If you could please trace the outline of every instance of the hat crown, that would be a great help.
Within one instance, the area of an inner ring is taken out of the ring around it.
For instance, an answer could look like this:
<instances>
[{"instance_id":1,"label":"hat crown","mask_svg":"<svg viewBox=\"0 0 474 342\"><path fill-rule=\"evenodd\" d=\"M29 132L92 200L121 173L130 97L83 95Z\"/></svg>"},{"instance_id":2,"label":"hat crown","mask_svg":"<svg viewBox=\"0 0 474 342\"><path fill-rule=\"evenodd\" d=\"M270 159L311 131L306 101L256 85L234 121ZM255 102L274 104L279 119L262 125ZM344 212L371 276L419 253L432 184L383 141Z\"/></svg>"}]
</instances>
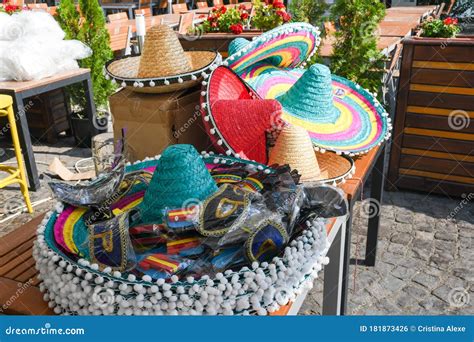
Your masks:
<instances>
[{"instance_id":1,"label":"hat crown","mask_svg":"<svg viewBox=\"0 0 474 342\"><path fill-rule=\"evenodd\" d=\"M140 63L137 76L140 78L148 78L172 76L188 72L192 70L192 64L182 47L176 34L168 25L157 25L148 30L142 53L140 57Z\"/></svg>"},{"instance_id":2,"label":"hat crown","mask_svg":"<svg viewBox=\"0 0 474 342\"><path fill-rule=\"evenodd\" d=\"M318 123L318 122L325 123L329 122L334 123L340 115L339 111L335 107L333 103L332 81L331 72L327 66L320 64L314 64L303 74L287 92L277 98L284 108L288 108L292 114L305 120L309 120Z\"/></svg>"},{"instance_id":3,"label":"hat crown","mask_svg":"<svg viewBox=\"0 0 474 342\"><path fill-rule=\"evenodd\" d=\"M238 37L231 41L228 47L228 55L231 56L242 49L250 43L251 42L246 39L241 37Z\"/></svg>"},{"instance_id":4,"label":"hat crown","mask_svg":"<svg viewBox=\"0 0 474 342\"><path fill-rule=\"evenodd\" d=\"M301 176L301 182L307 182L316 181L321 179L321 174L320 170L311 139L308 132L302 127L292 125L288 125L283 128L278 137L274 147L270 150L269 157L269 165L276 164L282 165L287 164L293 169L297 170Z\"/></svg>"},{"instance_id":5,"label":"hat crown","mask_svg":"<svg viewBox=\"0 0 474 342\"><path fill-rule=\"evenodd\" d=\"M152 222L158 220L162 217L162 210L166 208L179 208L185 206L189 202L196 203L205 199L214 192L217 191L217 185L208 171L204 162L196 150L192 145L182 144L169 146L164 152L158 162L147 190L146 191L141 206L143 222Z\"/></svg>"}]
</instances>

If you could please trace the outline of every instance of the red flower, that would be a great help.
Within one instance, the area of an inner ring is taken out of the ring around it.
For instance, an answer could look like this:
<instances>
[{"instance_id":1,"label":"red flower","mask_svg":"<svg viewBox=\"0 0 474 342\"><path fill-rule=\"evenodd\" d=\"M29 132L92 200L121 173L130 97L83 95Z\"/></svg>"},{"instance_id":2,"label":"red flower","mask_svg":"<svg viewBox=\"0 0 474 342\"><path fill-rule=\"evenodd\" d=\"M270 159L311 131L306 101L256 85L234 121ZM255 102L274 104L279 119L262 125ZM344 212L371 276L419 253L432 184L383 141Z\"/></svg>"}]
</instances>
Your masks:
<instances>
[{"instance_id":1,"label":"red flower","mask_svg":"<svg viewBox=\"0 0 474 342\"><path fill-rule=\"evenodd\" d=\"M239 24L234 24L229 27L232 32L232 33L237 34L241 34L243 32L243 28L242 24L238 23Z\"/></svg>"},{"instance_id":2,"label":"red flower","mask_svg":"<svg viewBox=\"0 0 474 342\"><path fill-rule=\"evenodd\" d=\"M283 18L283 20L285 23L290 21L291 19L291 15L289 13L285 12Z\"/></svg>"},{"instance_id":3,"label":"red flower","mask_svg":"<svg viewBox=\"0 0 474 342\"><path fill-rule=\"evenodd\" d=\"M212 28L217 28L218 25L217 22L212 22L211 25Z\"/></svg>"},{"instance_id":4,"label":"red flower","mask_svg":"<svg viewBox=\"0 0 474 342\"><path fill-rule=\"evenodd\" d=\"M242 13L240 17L241 17L241 20L245 20L248 19L249 15L249 14L245 12L243 13Z\"/></svg>"},{"instance_id":5,"label":"red flower","mask_svg":"<svg viewBox=\"0 0 474 342\"><path fill-rule=\"evenodd\" d=\"M285 8L285 4L284 6L283 2L279 1L274 1L273 3L273 7L276 8Z\"/></svg>"},{"instance_id":6,"label":"red flower","mask_svg":"<svg viewBox=\"0 0 474 342\"><path fill-rule=\"evenodd\" d=\"M244 4L240 4L239 6L239 10L246 10L246 6Z\"/></svg>"},{"instance_id":7,"label":"red flower","mask_svg":"<svg viewBox=\"0 0 474 342\"><path fill-rule=\"evenodd\" d=\"M280 10L279 10L275 12L276 14L277 15L281 17L282 19L284 16L285 12Z\"/></svg>"},{"instance_id":8,"label":"red flower","mask_svg":"<svg viewBox=\"0 0 474 342\"><path fill-rule=\"evenodd\" d=\"M227 9L225 6L222 6L220 9L220 10L222 14L226 13Z\"/></svg>"},{"instance_id":9,"label":"red flower","mask_svg":"<svg viewBox=\"0 0 474 342\"><path fill-rule=\"evenodd\" d=\"M444 19L443 23L446 25L456 25L458 24L458 20L456 18L446 17L448 18Z\"/></svg>"}]
</instances>

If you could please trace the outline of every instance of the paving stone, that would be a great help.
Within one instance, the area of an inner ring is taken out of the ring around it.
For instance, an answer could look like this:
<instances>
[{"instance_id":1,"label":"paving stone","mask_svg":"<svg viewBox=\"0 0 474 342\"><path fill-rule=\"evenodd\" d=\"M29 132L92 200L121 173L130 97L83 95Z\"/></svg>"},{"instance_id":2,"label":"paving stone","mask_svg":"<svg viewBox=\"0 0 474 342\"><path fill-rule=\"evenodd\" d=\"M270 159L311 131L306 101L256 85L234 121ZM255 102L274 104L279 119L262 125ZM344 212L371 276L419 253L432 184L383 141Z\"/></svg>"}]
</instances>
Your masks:
<instances>
[{"instance_id":1,"label":"paving stone","mask_svg":"<svg viewBox=\"0 0 474 342\"><path fill-rule=\"evenodd\" d=\"M392 275L403 280L405 280L412 277L416 272L416 270L412 268L408 268L403 266L398 266L393 270L391 271Z\"/></svg>"},{"instance_id":2,"label":"paving stone","mask_svg":"<svg viewBox=\"0 0 474 342\"><path fill-rule=\"evenodd\" d=\"M432 252L432 247L433 243L431 241L423 239L415 239L416 240L413 240L412 248L412 252L413 250L415 256L423 260L429 260L429 258Z\"/></svg>"},{"instance_id":3,"label":"paving stone","mask_svg":"<svg viewBox=\"0 0 474 342\"><path fill-rule=\"evenodd\" d=\"M405 284L405 281L403 281L396 277L390 274L388 274L382 278L382 286L386 288L388 290L392 292L396 292L400 290Z\"/></svg>"},{"instance_id":4,"label":"paving stone","mask_svg":"<svg viewBox=\"0 0 474 342\"><path fill-rule=\"evenodd\" d=\"M455 268L451 270L454 276L461 278L467 281L474 282L474 269L462 268Z\"/></svg>"},{"instance_id":5,"label":"paving stone","mask_svg":"<svg viewBox=\"0 0 474 342\"><path fill-rule=\"evenodd\" d=\"M396 222L393 227L392 229L392 233L393 231L402 232L406 232L408 233L412 231L413 227L413 225L411 224Z\"/></svg>"},{"instance_id":6,"label":"paving stone","mask_svg":"<svg viewBox=\"0 0 474 342\"><path fill-rule=\"evenodd\" d=\"M388 296L391 294L391 291L389 291L385 288L382 286L381 286L379 282L375 282L367 289L370 294L375 298L378 300L379 300Z\"/></svg>"},{"instance_id":7,"label":"paving stone","mask_svg":"<svg viewBox=\"0 0 474 342\"><path fill-rule=\"evenodd\" d=\"M389 264L396 265L402 264L405 258L402 256L401 255L388 252L385 252L382 256L382 260Z\"/></svg>"},{"instance_id":8,"label":"paving stone","mask_svg":"<svg viewBox=\"0 0 474 342\"><path fill-rule=\"evenodd\" d=\"M434 237L434 233L432 232L420 231L416 231L415 234L415 238L418 239L432 241Z\"/></svg>"},{"instance_id":9,"label":"paving stone","mask_svg":"<svg viewBox=\"0 0 474 342\"><path fill-rule=\"evenodd\" d=\"M457 235L456 233L442 232L436 232L435 234L435 238L441 240L452 241L456 241Z\"/></svg>"},{"instance_id":10,"label":"paving stone","mask_svg":"<svg viewBox=\"0 0 474 342\"><path fill-rule=\"evenodd\" d=\"M432 296L425 298L419 302L419 305L423 308L428 312L432 312L434 310L440 311L444 311L448 306L448 304L444 301L439 299L439 298Z\"/></svg>"},{"instance_id":11,"label":"paving stone","mask_svg":"<svg viewBox=\"0 0 474 342\"><path fill-rule=\"evenodd\" d=\"M390 243L388 247L388 251L392 253L404 255L407 251L407 247L405 245L401 244L394 243Z\"/></svg>"},{"instance_id":12,"label":"paving stone","mask_svg":"<svg viewBox=\"0 0 474 342\"><path fill-rule=\"evenodd\" d=\"M394 233L391 237L390 241L397 244L408 245L411 240L412 240L412 236L408 233Z\"/></svg>"},{"instance_id":13,"label":"paving stone","mask_svg":"<svg viewBox=\"0 0 474 342\"><path fill-rule=\"evenodd\" d=\"M443 285L432 291L433 296L434 295L445 302L449 304L449 295L452 289L453 288L446 285Z\"/></svg>"},{"instance_id":14,"label":"paving stone","mask_svg":"<svg viewBox=\"0 0 474 342\"><path fill-rule=\"evenodd\" d=\"M398 305L401 309L403 311L414 306L416 303L416 299L409 295L404 292L401 292L400 294L396 296L395 300L394 300L396 305Z\"/></svg>"},{"instance_id":15,"label":"paving stone","mask_svg":"<svg viewBox=\"0 0 474 342\"><path fill-rule=\"evenodd\" d=\"M409 285L405 287L404 286L403 291L415 298L420 299L421 299L427 296L428 295L428 291L419 286L413 285Z\"/></svg>"},{"instance_id":16,"label":"paving stone","mask_svg":"<svg viewBox=\"0 0 474 342\"><path fill-rule=\"evenodd\" d=\"M413 282L417 283L429 289L432 289L438 285L439 281L439 277L431 275L426 273L420 272L413 277Z\"/></svg>"}]
</instances>

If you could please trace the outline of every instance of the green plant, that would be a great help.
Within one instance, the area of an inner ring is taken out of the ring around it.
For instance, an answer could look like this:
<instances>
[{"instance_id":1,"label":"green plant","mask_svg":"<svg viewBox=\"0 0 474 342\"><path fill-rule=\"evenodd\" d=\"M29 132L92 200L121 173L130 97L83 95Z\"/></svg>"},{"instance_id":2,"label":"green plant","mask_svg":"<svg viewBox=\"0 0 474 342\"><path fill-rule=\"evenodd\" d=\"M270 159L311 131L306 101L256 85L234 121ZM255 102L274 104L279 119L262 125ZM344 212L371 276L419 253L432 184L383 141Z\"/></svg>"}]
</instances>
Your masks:
<instances>
[{"instance_id":1,"label":"green plant","mask_svg":"<svg viewBox=\"0 0 474 342\"><path fill-rule=\"evenodd\" d=\"M421 26L422 31L421 34L422 37L430 37L451 38L456 36L456 34L460 32L460 28L458 25L458 20L448 17L443 20L439 19L434 19L431 17L429 17L428 20L424 21Z\"/></svg>"},{"instance_id":2,"label":"green plant","mask_svg":"<svg viewBox=\"0 0 474 342\"><path fill-rule=\"evenodd\" d=\"M107 106L108 96L113 93L115 87L110 81L106 80L103 74L103 69L106 62L113 58L113 53L109 46L110 38L105 25L105 19L101 8L97 0L79 0L80 15L73 1L74 0L61 0L58 10L57 20L66 34L66 39L76 39L81 41L92 49L92 56L79 61L81 67L90 69L93 86L95 105L103 107ZM73 86L68 88L71 98L72 104L78 106L83 110L85 107L85 96L83 87L77 86Z\"/></svg>"},{"instance_id":3,"label":"green plant","mask_svg":"<svg viewBox=\"0 0 474 342\"><path fill-rule=\"evenodd\" d=\"M323 24L326 18L324 14L329 7L329 5L323 0L292 0L290 4L288 9L292 16L292 21L297 22L307 22L317 27L322 27Z\"/></svg>"},{"instance_id":4,"label":"green plant","mask_svg":"<svg viewBox=\"0 0 474 342\"><path fill-rule=\"evenodd\" d=\"M385 6L377 0L337 0L331 8L331 18L337 25L337 30L335 34L336 39L331 60L331 69L333 73L347 78L358 83L363 87L372 92L378 92L382 84L382 79L385 57L377 48L377 32L378 25L385 15Z\"/></svg>"},{"instance_id":5,"label":"green plant","mask_svg":"<svg viewBox=\"0 0 474 342\"><path fill-rule=\"evenodd\" d=\"M281 0L267 0L263 1L257 0L253 0L254 11L254 15L252 19L252 25L257 28L264 31L270 30L291 20L291 15L286 12L285 6Z\"/></svg>"}]
</instances>

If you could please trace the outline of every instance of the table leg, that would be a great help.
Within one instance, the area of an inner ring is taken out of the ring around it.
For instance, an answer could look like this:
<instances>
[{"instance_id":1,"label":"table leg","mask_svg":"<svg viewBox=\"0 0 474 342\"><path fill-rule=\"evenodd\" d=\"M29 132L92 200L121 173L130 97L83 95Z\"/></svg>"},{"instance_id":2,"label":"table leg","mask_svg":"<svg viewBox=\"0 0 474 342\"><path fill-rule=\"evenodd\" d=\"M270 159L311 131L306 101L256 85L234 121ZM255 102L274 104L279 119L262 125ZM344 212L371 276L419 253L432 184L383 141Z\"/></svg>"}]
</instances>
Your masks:
<instances>
[{"instance_id":1,"label":"table leg","mask_svg":"<svg viewBox=\"0 0 474 342\"><path fill-rule=\"evenodd\" d=\"M344 222L339 229L332 243L327 255L330 261L324 270L324 282L322 312L323 315L338 315L341 313L342 301L343 280L344 258L344 249L346 230L346 223Z\"/></svg>"},{"instance_id":2,"label":"table leg","mask_svg":"<svg viewBox=\"0 0 474 342\"><path fill-rule=\"evenodd\" d=\"M96 116L96 110L93 97L93 88L91 79L89 74L87 78L83 81L83 86L85 90L86 104L86 113L89 120L90 127L91 131L91 137L95 135L94 132L97 132L96 124L94 123L98 122Z\"/></svg>"},{"instance_id":3,"label":"table leg","mask_svg":"<svg viewBox=\"0 0 474 342\"><path fill-rule=\"evenodd\" d=\"M349 210L347 220L346 222L345 237L342 241L344 248L344 255L342 265L343 263L343 268L341 288L341 302L339 314L344 316L347 310L348 295L349 281L350 272L351 240L352 219L353 211L353 198L349 203Z\"/></svg>"},{"instance_id":4,"label":"table leg","mask_svg":"<svg viewBox=\"0 0 474 342\"><path fill-rule=\"evenodd\" d=\"M11 94L14 100L14 105L15 117L19 133L19 138L24 159L25 166L28 178L29 184L29 189L32 191L37 191L40 187L40 183L34 155L32 145L27 119L22 96L18 94Z\"/></svg>"},{"instance_id":5,"label":"table leg","mask_svg":"<svg viewBox=\"0 0 474 342\"><path fill-rule=\"evenodd\" d=\"M384 146L373 168L371 178L372 179L371 186L370 208L374 208L376 211L376 215L370 217L368 223L368 227L365 258L365 266L375 266L379 225L380 223L380 214L382 201L384 178L385 150Z\"/></svg>"},{"instance_id":6,"label":"table leg","mask_svg":"<svg viewBox=\"0 0 474 342\"><path fill-rule=\"evenodd\" d=\"M133 10L130 6L128 9L128 11L129 19L133 19L134 18L133 14Z\"/></svg>"}]
</instances>

